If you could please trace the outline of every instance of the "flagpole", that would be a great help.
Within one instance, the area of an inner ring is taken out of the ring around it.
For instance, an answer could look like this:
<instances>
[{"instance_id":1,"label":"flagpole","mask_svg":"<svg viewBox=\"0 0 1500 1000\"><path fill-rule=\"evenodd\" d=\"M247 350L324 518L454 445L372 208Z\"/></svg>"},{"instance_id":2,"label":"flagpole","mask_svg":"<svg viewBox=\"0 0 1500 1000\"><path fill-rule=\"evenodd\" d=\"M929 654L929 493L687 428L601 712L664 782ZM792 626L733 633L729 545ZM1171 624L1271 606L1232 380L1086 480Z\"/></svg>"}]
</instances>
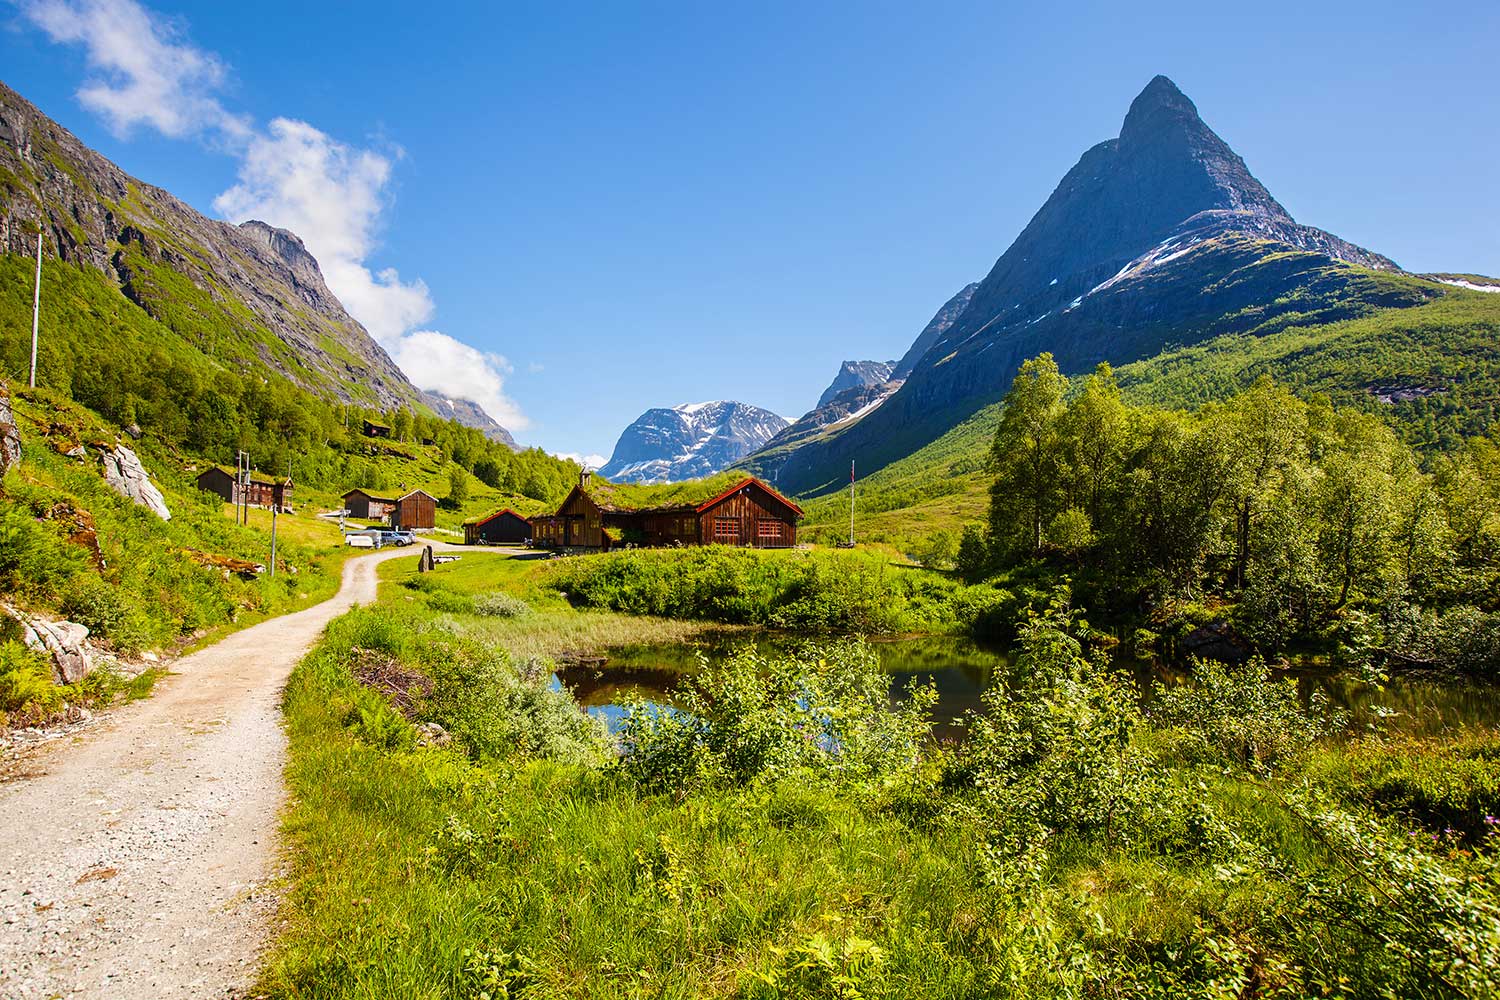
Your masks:
<instances>
[{"instance_id":1,"label":"flagpole","mask_svg":"<svg viewBox=\"0 0 1500 1000\"><path fill-rule=\"evenodd\" d=\"M850 498L850 530L849 543L851 548L855 546L854 523L855 489L855 463L851 459Z\"/></svg>"}]
</instances>

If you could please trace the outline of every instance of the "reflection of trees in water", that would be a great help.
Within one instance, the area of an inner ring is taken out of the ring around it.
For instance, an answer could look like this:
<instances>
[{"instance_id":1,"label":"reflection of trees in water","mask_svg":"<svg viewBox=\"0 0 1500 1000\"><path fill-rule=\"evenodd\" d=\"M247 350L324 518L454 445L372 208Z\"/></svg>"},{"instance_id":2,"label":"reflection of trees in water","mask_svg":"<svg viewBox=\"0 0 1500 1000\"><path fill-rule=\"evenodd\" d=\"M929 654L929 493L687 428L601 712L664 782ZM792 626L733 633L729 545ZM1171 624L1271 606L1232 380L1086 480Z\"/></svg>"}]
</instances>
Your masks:
<instances>
[{"instance_id":1,"label":"reflection of trees in water","mask_svg":"<svg viewBox=\"0 0 1500 1000\"><path fill-rule=\"evenodd\" d=\"M1417 735L1448 731L1456 727L1500 724L1500 688L1445 679L1396 678L1382 686L1319 666L1291 669L1304 699L1321 689L1335 706L1349 711L1351 732L1367 732L1372 724ZM809 639L765 633L749 638L741 633L728 636L712 635L695 643L631 646L612 650L603 664L567 666L557 671L558 679L584 708L609 708L639 697L669 707L680 707L675 693L685 678L700 669L700 656L712 661L749 646L762 655L795 655L809 646ZM933 712L936 735L947 738L961 738L963 730L957 723L968 710L981 708L981 694L992 685L1007 683L1010 663L1004 654L962 638L937 636L870 642L884 669L893 675L892 694L895 701L905 699L916 685L934 683L940 696ZM1154 683L1191 683L1190 673L1141 661L1119 663L1134 674L1144 700L1148 700Z\"/></svg>"}]
</instances>

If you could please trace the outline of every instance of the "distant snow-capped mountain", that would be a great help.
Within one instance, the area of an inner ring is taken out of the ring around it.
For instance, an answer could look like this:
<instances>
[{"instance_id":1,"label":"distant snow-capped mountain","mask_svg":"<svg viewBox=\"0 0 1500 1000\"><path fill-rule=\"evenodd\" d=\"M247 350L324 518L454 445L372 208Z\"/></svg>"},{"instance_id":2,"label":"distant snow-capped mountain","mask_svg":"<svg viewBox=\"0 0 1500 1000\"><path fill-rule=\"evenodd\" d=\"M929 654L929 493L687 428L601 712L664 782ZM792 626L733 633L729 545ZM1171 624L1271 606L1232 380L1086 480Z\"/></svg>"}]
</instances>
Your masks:
<instances>
[{"instance_id":1,"label":"distant snow-capped mountain","mask_svg":"<svg viewBox=\"0 0 1500 1000\"><path fill-rule=\"evenodd\" d=\"M736 401L713 401L647 410L623 431L607 464L598 472L609 480L654 483L692 479L718 472L757 450L789 424L786 419L770 411Z\"/></svg>"}]
</instances>

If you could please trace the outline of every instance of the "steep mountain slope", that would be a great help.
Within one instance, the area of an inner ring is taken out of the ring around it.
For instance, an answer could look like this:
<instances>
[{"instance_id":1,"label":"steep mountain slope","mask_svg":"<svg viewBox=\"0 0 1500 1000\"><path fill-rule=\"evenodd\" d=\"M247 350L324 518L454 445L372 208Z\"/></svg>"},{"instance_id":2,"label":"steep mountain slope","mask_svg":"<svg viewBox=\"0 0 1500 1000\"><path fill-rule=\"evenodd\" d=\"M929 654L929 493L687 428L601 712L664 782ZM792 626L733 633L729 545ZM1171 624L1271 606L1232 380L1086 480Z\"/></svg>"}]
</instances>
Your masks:
<instances>
[{"instance_id":1,"label":"steep mountain slope","mask_svg":"<svg viewBox=\"0 0 1500 1000\"><path fill-rule=\"evenodd\" d=\"M622 432L610 460L599 472L610 480L653 483L678 481L708 475L730 466L762 446L787 425L786 419L770 411L735 401L715 401L648 410Z\"/></svg>"},{"instance_id":2,"label":"steep mountain slope","mask_svg":"<svg viewBox=\"0 0 1500 1000\"><path fill-rule=\"evenodd\" d=\"M966 310L979 286L980 282L972 282L964 287L943 305L919 334L907 352L897 363L891 375L894 379L905 379L924 355L938 339L944 335Z\"/></svg>"},{"instance_id":3,"label":"steep mountain slope","mask_svg":"<svg viewBox=\"0 0 1500 1000\"><path fill-rule=\"evenodd\" d=\"M820 408L826 405L839 395L849 389L860 389L881 385L889 381L896 366L896 361L879 362L875 361L844 361L837 375L820 397L814 409Z\"/></svg>"},{"instance_id":4,"label":"steep mountain slope","mask_svg":"<svg viewBox=\"0 0 1500 1000\"><path fill-rule=\"evenodd\" d=\"M316 260L296 235L253 220L237 226L205 217L165 191L136 181L0 82L0 249L9 254L35 254L37 226L45 231L44 252L88 272L113 287L226 370L239 374L268 369L325 398L385 408L424 405L514 448L510 434L474 403L420 392L328 289Z\"/></svg>"},{"instance_id":5,"label":"steep mountain slope","mask_svg":"<svg viewBox=\"0 0 1500 1000\"><path fill-rule=\"evenodd\" d=\"M1463 280L1476 288L1448 291L1422 277L1384 274L1380 280L1432 296L1424 305L1327 323L1303 322L1266 334L1228 334L1122 366L1114 371L1127 401L1175 409L1194 408L1244 390L1261 375L1269 375L1304 397L1324 396L1340 407L1358 408L1384 417L1408 443L1423 449L1454 449L1467 437L1496 433L1500 423L1500 295L1480 291L1500 287L1497 280L1468 274ZM998 424L1000 405L992 402L919 449L859 478L858 533L863 540L888 542L912 551L929 534L983 521L988 505L988 453ZM839 539L847 532L848 500L838 491L806 504L805 538Z\"/></svg>"},{"instance_id":6,"label":"steep mountain slope","mask_svg":"<svg viewBox=\"0 0 1500 1000\"><path fill-rule=\"evenodd\" d=\"M254 220L238 226L207 218L163 190L139 182L90 149L9 88L0 83L0 247L10 254L35 253L35 225L45 229L45 252L104 277L155 318L226 366L246 372L264 365L306 387L344 400L387 406L416 402L418 392L327 288L316 261L295 235Z\"/></svg>"},{"instance_id":7,"label":"steep mountain slope","mask_svg":"<svg viewBox=\"0 0 1500 1000\"><path fill-rule=\"evenodd\" d=\"M1081 372L1104 360L1120 363L1151 356L1171 344L1189 344L1231 333L1261 335L1298 323L1335 321L1420 304L1441 293L1439 286L1385 281L1384 276L1400 272L1394 262L1327 233L1295 222L1227 145L1202 121L1192 103L1165 77L1156 77L1133 102L1118 136L1088 150L974 292L962 314L930 341L896 393L866 416L785 456L776 471L779 486L804 495L836 487L851 459L872 470L911 453L1001 395L1022 359L1050 350L1065 371Z\"/></svg>"}]
</instances>

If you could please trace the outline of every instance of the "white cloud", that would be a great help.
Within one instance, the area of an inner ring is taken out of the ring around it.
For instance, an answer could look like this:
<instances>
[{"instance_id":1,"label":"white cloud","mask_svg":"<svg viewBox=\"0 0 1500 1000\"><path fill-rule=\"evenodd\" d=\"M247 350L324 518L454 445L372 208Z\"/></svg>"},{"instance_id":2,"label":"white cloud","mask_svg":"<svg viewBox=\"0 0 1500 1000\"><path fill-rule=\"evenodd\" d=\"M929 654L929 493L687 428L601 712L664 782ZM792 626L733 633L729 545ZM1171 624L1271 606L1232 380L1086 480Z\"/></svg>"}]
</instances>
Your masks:
<instances>
[{"instance_id":1,"label":"white cloud","mask_svg":"<svg viewBox=\"0 0 1500 1000\"><path fill-rule=\"evenodd\" d=\"M214 210L235 223L254 218L296 233L318 260L328 286L419 387L477 403L509 430L524 429L530 422L503 390L510 365L500 356L478 350L436 330L422 329L436 311L429 289L421 279L403 280L395 268L374 269L368 261L375 251L394 161L402 151L363 149L341 142L307 122L277 116L263 129L253 128L246 117L228 113L215 95L227 73L220 59L187 43L180 28L130 0L23 0L24 15L57 42L83 45L91 68L103 76L88 80L78 94L85 106L98 113L122 136L141 124L173 137L208 133L232 147L240 159L236 183L214 200Z\"/></svg>"},{"instance_id":2,"label":"white cloud","mask_svg":"<svg viewBox=\"0 0 1500 1000\"><path fill-rule=\"evenodd\" d=\"M227 70L218 58L187 43L179 26L150 12L132 0L22 0L22 14L55 42L81 44L93 75L79 88L78 96L83 105L101 115L114 133L123 137L142 124L175 138L212 130L233 141L245 138L250 130L245 116L228 113L215 95L224 82Z\"/></svg>"},{"instance_id":3,"label":"white cloud","mask_svg":"<svg viewBox=\"0 0 1500 1000\"><path fill-rule=\"evenodd\" d=\"M482 352L443 333L431 330L417 330L401 337L393 349L393 358L417 385L448 397L467 399L477 403L494 419L511 431L527 427L530 423L514 402L505 395L503 376L511 371L511 365L503 356Z\"/></svg>"},{"instance_id":4,"label":"white cloud","mask_svg":"<svg viewBox=\"0 0 1500 1000\"><path fill-rule=\"evenodd\" d=\"M597 454L583 454L567 452L558 452L553 455L561 459L574 461L585 468L591 470L597 470L607 463L607 457Z\"/></svg>"}]
</instances>

